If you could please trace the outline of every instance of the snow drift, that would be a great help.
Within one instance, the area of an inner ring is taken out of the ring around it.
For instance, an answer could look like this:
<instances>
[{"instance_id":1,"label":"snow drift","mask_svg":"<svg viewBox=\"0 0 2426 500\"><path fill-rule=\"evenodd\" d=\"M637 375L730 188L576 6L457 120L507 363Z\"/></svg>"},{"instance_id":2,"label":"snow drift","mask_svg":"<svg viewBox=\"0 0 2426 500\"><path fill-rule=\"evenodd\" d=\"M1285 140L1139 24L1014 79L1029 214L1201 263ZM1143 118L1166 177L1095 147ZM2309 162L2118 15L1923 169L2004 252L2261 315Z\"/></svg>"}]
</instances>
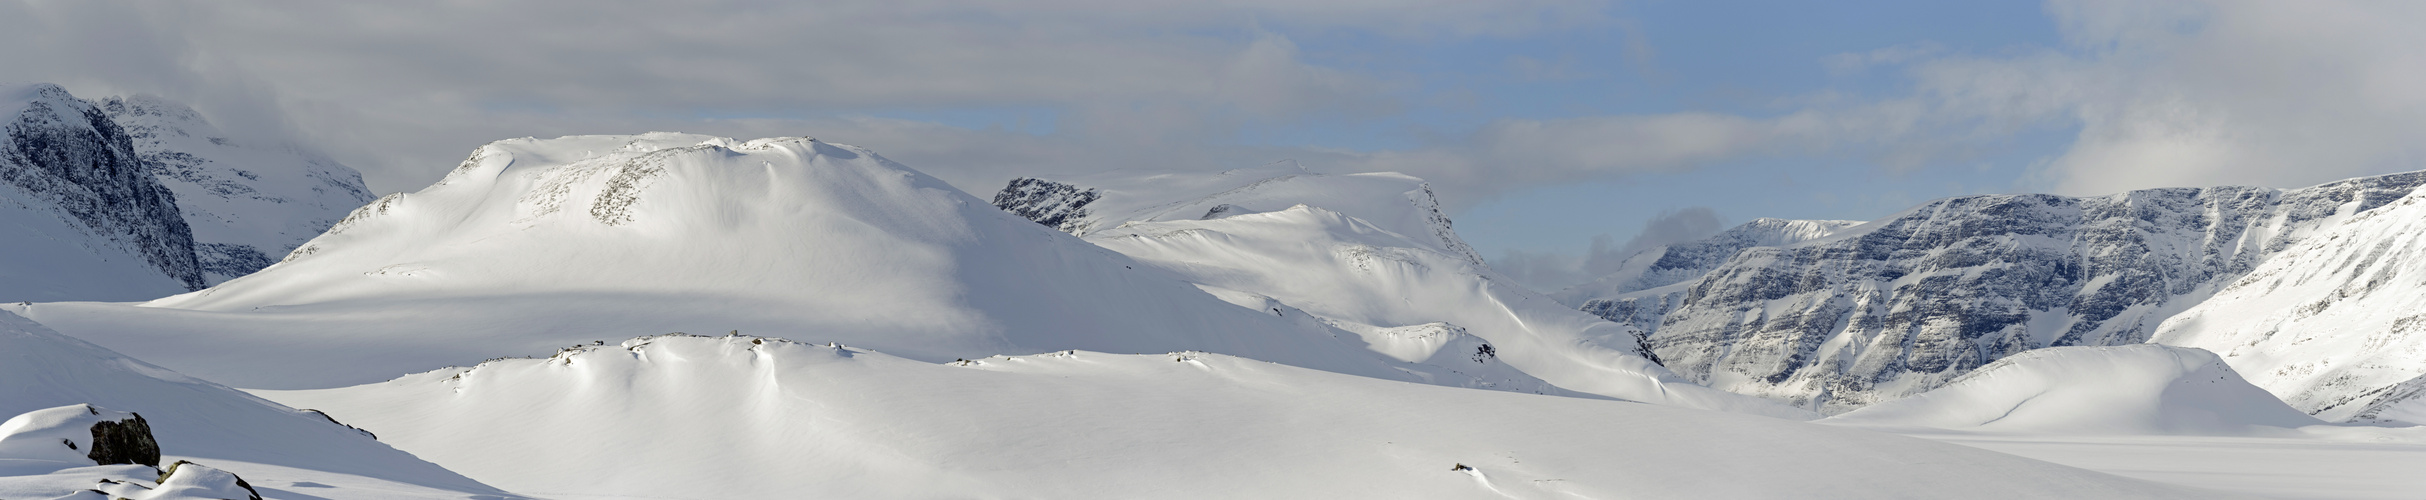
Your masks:
<instances>
[{"instance_id":1,"label":"snow drift","mask_svg":"<svg viewBox=\"0 0 2426 500\"><path fill-rule=\"evenodd\" d=\"M929 364L860 349L740 336L660 336L564 351L548 359L508 359L343 389L262 392L273 399L326 409L407 449L494 484L534 495L702 498L771 497L878 498L1345 498L1638 497L1671 498L1892 497L2195 497L2209 495L1936 442L1774 419L1609 401L1454 389L1333 374L1215 354L1120 355L1072 352Z\"/></svg>"},{"instance_id":2,"label":"snow drift","mask_svg":"<svg viewBox=\"0 0 2426 500\"><path fill-rule=\"evenodd\" d=\"M2204 349L2139 344L2122 346L2046 348L2009 356L1926 393L1869 406L1827 419L1822 422L1866 426L1910 426L2011 433L2076 434L2245 434L2323 424L2246 381L2221 359Z\"/></svg>"}]
</instances>

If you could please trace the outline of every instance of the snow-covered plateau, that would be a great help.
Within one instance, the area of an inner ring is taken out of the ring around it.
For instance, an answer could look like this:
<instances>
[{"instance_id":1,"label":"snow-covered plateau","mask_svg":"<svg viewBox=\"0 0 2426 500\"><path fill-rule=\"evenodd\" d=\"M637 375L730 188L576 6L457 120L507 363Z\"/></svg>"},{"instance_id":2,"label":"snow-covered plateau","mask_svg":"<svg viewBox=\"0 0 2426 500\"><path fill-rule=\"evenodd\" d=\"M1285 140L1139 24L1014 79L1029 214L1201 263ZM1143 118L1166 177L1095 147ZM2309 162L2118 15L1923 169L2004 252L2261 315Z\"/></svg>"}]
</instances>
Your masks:
<instances>
[{"instance_id":1,"label":"snow-covered plateau","mask_svg":"<svg viewBox=\"0 0 2426 500\"><path fill-rule=\"evenodd\" d=\"M0 157L16 229L0 288L30 299L0 309L0 498L1748 498L2413 498L2426 491L2426 428L2415 427L2426 343L2412 320L2426 287L2415 272L2422 173L2368 178L2296 190L2222 188L2147 191L2100 198L2020 196L1949 198L1873 223L1761 219L1706 239L1645 250L1613 275L1555 294L1530 290L1493 270L1455 232L1429 183L1396 173L1321 174L1288 162L1230 171L1017 178L985 200L866 149L801 137L746 140L672 133L490 142L428 188L371 199L352 171L302 147L259 147L228 139L192 109L148 97L84 101L41 85L12 89L14 149Z\"/></svg>"}]
</instances>

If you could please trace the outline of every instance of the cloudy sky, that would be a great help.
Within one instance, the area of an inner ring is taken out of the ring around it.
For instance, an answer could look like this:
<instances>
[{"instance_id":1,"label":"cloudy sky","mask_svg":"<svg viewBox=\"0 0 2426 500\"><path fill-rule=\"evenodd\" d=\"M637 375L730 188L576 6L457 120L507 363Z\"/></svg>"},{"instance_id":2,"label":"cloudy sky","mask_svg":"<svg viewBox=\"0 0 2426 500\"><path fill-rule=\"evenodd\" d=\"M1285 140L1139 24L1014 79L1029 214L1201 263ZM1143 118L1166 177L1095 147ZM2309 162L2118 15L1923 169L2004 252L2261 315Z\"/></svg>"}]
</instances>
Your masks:
<instances>
[{"instance_id":1,"label":"cloudy sky","mask_svg":"<svg viewBox=\"0 0 2426 500\"><path fill-rule=\"evenodd\" d=\"M984 196L1010 177L1114 170L1217 170L1293 158L1319 172L1404 171L1431 179L1454 209L1461 233L1510 271L1547 288L1582 279L1615 254L1759 217L1874 219L1934 197L2007 191L2094 195L2147 187L2246 184L2289 187L2426 165L2426 2L2205 0L1897 1L1250 0L1227 2L1027 0L694 1L642 7L623 2L426 2L0 0L0 81L60 83L84 97L146 92L192 103L225 128L262 139L306 142L357 168L377 192L418 190L489 139L674 130L746 137L804 135L869 147Z\"/></svg>"}]
</instances>

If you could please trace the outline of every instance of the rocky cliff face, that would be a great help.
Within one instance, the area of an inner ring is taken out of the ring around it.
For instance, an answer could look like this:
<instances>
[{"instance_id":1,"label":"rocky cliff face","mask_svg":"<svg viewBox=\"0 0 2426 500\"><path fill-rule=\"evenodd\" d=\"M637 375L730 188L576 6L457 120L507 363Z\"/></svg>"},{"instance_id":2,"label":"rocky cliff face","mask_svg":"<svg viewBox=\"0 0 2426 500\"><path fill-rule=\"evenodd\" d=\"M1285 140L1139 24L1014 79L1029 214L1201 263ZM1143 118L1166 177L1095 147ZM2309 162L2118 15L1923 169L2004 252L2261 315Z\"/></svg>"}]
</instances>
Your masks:
<instances>
[{"instance_id":1,"label":"rocky cliff face","mask_svg":"<svg viewBox=\"0 0 2426 500\"><path fill-rule=\"evenodd\" d=\"M1664 316L1681 304L1692 282L1724 264L1737 253L1752 247L1786 245L1822 238L1861 224L1857 221L1797 220L1761 218L1704 239L1647 249L1628 258L1617 272L1554 294L1554 298L1611 321L1626 325L1646 334L1657 329Z\"/></svg>"},{"instance_id":2,"label":"rocky cliff face","mask_svg":"<svg viewBox=\"0 0 2426 500\"><path fill-rule=\"evenodd\" d=\"M1706 275L1672 285L1674 296L1652 293L1598 304L1595 312L1646 328L1655 354L1671 369L1718 388L1759 395L1831 414L1925 391L1997 359L2040 347L2144 343L2164 319L2204 299L2273 255L2317 232L2390 203L2426 182L2426 172L2357 179L2295 190L2236 187L2149 190L2104 197L2078 198L2044 195L1971 196L1947 199L1817 240L1779 247L1751 246L1734 252Z\"/></svg>"},{"instance_id":3,"label":"rocky cliff face","mask_svg":"<svg viewBox=\"0 0 2426 500\"><path fill-rule=\"evenodd\" d=\"M150 169L136 152L129 134L98 108L76 98L56 85L37 84L0 90L0 132L5 132L5 143L0 145L0 183L9 189L5 197L32 212L55 212L98 245L114 247L143 259L145 263L193 290L206 284L189 227L182 218L173 194L150 175Z\"/></svg>"}]
</instances>

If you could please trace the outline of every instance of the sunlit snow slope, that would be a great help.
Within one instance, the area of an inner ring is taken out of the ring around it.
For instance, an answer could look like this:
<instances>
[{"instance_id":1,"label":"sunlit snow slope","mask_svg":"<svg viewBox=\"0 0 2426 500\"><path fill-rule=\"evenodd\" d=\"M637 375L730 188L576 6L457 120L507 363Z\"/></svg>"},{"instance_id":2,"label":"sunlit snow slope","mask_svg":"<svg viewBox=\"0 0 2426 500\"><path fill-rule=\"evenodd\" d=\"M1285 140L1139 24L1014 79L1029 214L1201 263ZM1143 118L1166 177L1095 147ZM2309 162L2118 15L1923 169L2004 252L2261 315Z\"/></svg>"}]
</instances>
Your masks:
<instances>
[{"instance_id":1,"label":"sunlit snow slope","mask_svg":"<svg viewBox=\"0 0 2426 500\"><path fill-rule=\"evenodd\" d=\"M1275 312L1237 307L1159 270L1008 214L941 182L858 148L800 138L742 141L704 136L662 134L505 140L485 146L436 184L416 193L390 195L363 207L268 269L205 290L140 305L64 303L17 308L54 328L200 376L248 387L305 388L360 383L503 355L538 353L593 340L672 332L748 332L872 347L928 361L1067 349L1136 353L1202 350L1362 375L1418 380L1346 333Z\"/></svg>"},{"instance_id":2,"label":"sunlit snow slope","mask_svg":"<svg viewBox=\"0 0 2426 500\"><path fill-rule=\"evenodd\" d=\"M2387 419L2426 423L2426 348L2426 192L2420 190L2376 209L2348 215L2339 226L2309 237L2275 255L2204 302L2164 322L2152 342L2199 347L2217 352L2253 381L2300 409L2331 421Z\"/></svg>"},{"instance_id":3,"label":"sunlit snow slope","mask_svg":"<svg viewBox=\"0 0 2426 500\"><path fill-rule=\"evenodd\" d=\"M273 399L321 408L418 454L519 493L568 498L1522 498L2120 498L2206 497L2210 495L1930 441L1781 420L1620 402L1445 388L1340 375L1214 354L1121 355L1071 352L931 364L864 350L747 337L664 336L567 351L548 359L509 359L344 389L263 392Z\"/></svg>"},{"instance_id":4,"label":"sunlit snow slope","mask_svg":"<svg viewBox=\"0 0 2426 500\"><path fill-rule=\"evenodd\" d=\"M227 387L188 377L57 333L18 316L0 312L0 402L0 415L12 415L83 403L138 414L147 421L166 460L188 459L237 473L261 488L323 494L341 498L463 498L473 494L495 495L504 493L385 445L361 431L345 427L319 414L292 409ZM61 481L22 476L0 480L0 498L45 498L92 486L89 481ZM42 465L0 457L0 474L41 474L57 469L26 470L25 466ZM81 478L77 471L69 471L67 479ZM321 485L296 487L297 481Z\"/></svg>"}]
</instances>

